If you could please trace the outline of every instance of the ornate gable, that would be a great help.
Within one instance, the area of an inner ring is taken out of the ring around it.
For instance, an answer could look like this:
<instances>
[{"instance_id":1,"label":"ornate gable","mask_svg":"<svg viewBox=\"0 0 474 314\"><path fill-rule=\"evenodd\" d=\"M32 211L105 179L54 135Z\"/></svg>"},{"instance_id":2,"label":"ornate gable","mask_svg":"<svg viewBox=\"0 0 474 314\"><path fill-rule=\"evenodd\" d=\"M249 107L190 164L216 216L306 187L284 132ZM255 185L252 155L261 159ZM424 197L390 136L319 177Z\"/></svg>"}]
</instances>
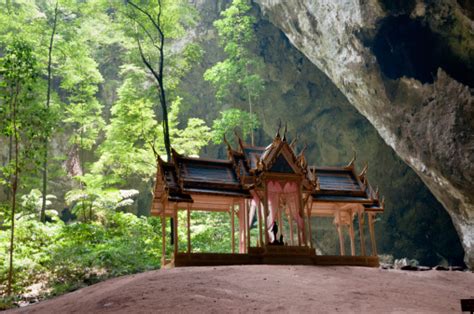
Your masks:
<instances>
[{"instance_id":1,"label":"ornate gable","mask_svg":"<svg viewBox=\"0 0 474 314\"><path fill-rule=\"evenodd\" d=\"M260 161L262 171L285 173L302 174L305 172L304 169L300 163L301 159L295 155L294 151L287 142L285 138L281 139L279 135L277 135L271 145L268 146L265 151L262 155Z\"/></svg>"}]
</instances>

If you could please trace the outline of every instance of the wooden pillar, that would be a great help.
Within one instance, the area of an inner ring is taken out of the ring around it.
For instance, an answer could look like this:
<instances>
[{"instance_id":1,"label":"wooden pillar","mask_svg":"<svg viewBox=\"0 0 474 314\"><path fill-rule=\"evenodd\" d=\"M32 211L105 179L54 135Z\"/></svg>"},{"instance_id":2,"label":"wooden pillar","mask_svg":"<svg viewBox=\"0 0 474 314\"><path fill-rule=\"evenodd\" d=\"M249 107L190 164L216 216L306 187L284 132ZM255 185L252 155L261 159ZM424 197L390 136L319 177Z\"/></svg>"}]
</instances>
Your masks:
<instances>
[{"instance_id":1,"label":"wooden pillar","mask_svg":"<svg viewBox=\"0 0 474 314\"><path fill-rule=\"evenodd\" d=\"M303 246L307 246L306 229L306 222L304 210L304 206L302 196L303 198L303 192L301 182L299 185L299 192L298 203L299 207L298 210L299 214L303 221L302 225L301 236L302 237L301 242L305 245Z\"/></svg>"},{"instance_id":2,"label":"wooden pillar","mask_svg":"<svg viewBox=\"0 0 474 314\"><path fill-rule=\"evenodd\" d=\"M174 245L174 256L175 258L178 252L178 214L177 203L175 203L173 217L174 215L173 223L174 231L173 229Z\"/></svg>"},{"instance_id":3,"label":"wooden pillar","mask_svg":"<svg viewBox=\"0 0 474 314\"><path fill-rule=\"evenodd\" d=\"M372 249L372 256L377 256L377 251L375 238L374 223L374 214L372 213L368 213L368 219L370 235L371 239Z\"/></svg>"},{"instance_id":4,"label":"wooden pillar","mask_svg":"<svg viewBox=\"0 0 474 314\"><path fill-rule=\"evenodd\" d=\"M257 211L258 211L257 215L258 219L259 237L259 246L262 247L263 247L263 240L262 227L262 223L261 204L262 203L258 202L257 207Z\"/></svg>"},{"instance_id":5,"label":"wooden pillar","mask_svg":"<svg viewBox=\"0 0 474 314\"><path fill-rule=\"evenodd\" d=\"M263 220L264 224L265 240L265 245L269 244L268 226L267 222L269 209L268 208L268 195L267 184L265 180L264 182L264 215Z\"/></svg>"},{"instance_id":6,"label":"wooden pillar","mask_svg":"<svg viewBox=\"0 0 474 314\"><path fill-rule=\"evenodd\" d=\"M245 220L245 213L243 209L242 202L239 202L239 209L238 213L239 225L239 253L245 253L246 251L246 240L245 235L246 237Z\"/></svg>"},{"instance_id":7,"label":"wooden pillar","mask_svg":"<svg viewBox=\"0 0 474 314\"><path fill-rule=\"evenodd\" d=\"M353 222L353 217L354 217L352 212L350 212L350 218L349 233L350 237L351 253L352 256L355 256L355 238Z\"/></svg>"},{"instance_id":8,"label":"wooden pillar","mask_svg":"<svg viewBox=\"0 0 474 314\"><path fill-rule=\"evenodd\" d=\"M313 248L312 236L311 219L312 200L312 198L308 199L308 203L306 207L307 209L307 214L308 220L307 218L308 224L309 242L310 249L311 248Z\"/></svg>"},{"instance_id":9,"label":"wooden pillar","mask_svg":"<svg viewBox=\"0 0 474 314\"><path fill-rule=\"evenodd\" d=\"M302 240L302 232L300 227L298 223L299 222L296 222L297 228L298 242L298 246L301 246Z\"/></svg>"},{"instance_id":10,"label":"wooden pillar","mask_svg":"<svg viewBox=\"0 0 474 314\"><path fill-rule=\"evenodd\" d=\"M163 200L162 207L161 215L162 235L162 253L161 266L163 267L166 263L166 227L165 222L166 224L165 217L165 206L166 204Z\"/></svg>"},{"instance_id":11,"label":"wooden pillar","mask_svg":"<svg viewBox=\"0 0 474 314\"><path fill-rule=\"evenodd\" d=\"M281 214L281 207L279 207L277 213L278 226L279 226L280 235L283 235L284 238L282 219ZM275 239L279 241L279 238ZM283 240L286 241L286 239Z\"/></svg>"},{"instance_id":12,"label":"wooden pillar","mask_svg":"<svg viewBox=\"0 0 474 314\"><path fill-rule=\"evenodd\" d=\"M251 224L250 219L250 206L247 206L248 204L247 200L245 200L243 201L245 210L247 214L246 224L247 228L247 252L248 254L251 243L250 240L251 242L250 228Z\"/></svg>"},{"instance_id":13,"label":"wooden pillar","mask_svg":"<svg viewBox=\"0 0 474 314\"><path fill-rule=\"evenodd\" d=\"M340 249L340 255L343 256L345 255L345 249L343 236L342 229L341 225L337 223L336 226L338 234Z\"/></svg>"},{"instance_id":14,"label":"wooden pillar","mask_svg":"<svg viewBox=\"0 0 474 314\"><path fill-rule=\"evenodd\" d=\"M191 244L190 227L190 204L188 204L187 207L187 248L188 256L191 252Z\"/></svg>"},{"instance_id":15,"label":"wooden pillar","mask_svg":"<svg viewBox=\"0 0 474 314\"><path fill-rule=\"evenodd\" d=\"M232 204L231 208L230 206L231 224L231 242L232 240L231 247L232 253L235 253L235 233L234 212L235 214L234 208L234 204Z\"/></svg>"},{"instance_id":16,"label":"wooden pillar","mask_svg":"<svg viewBox=\"0 0 474 314\"><path fill-rule=\"evenodd\" d=\"M291 218L291 214L289 214L287 215L288 221L290 232L290 242L293 247L294 244L294 238L293 223Z\"/></svg>"},{"instance_id":17,"label":"wooden pillar","mask_svg":"<svg viewBox=\"0 0 474 314\"><path fill-rule=\"evenodd\" d=\"M364 216L363 212L359 211L358 214L359 233L360 240L361 254L362 256L366 256L365 240L364 233Z\"/></svg>"},{"instance_id":18,"label":"wooden pillar","mask_svg":"<svg viewBox=\"0 0 474 314\"><path fill-rule=\"evenodd\" d=\"M340 251L340 255L343 256L345 255L345 247L343 233L341 223L341 219L340 212L338 209L336 213L338 219L337 220L336 226L338 234L339 239Z\"/></svg>"}]
</instances>

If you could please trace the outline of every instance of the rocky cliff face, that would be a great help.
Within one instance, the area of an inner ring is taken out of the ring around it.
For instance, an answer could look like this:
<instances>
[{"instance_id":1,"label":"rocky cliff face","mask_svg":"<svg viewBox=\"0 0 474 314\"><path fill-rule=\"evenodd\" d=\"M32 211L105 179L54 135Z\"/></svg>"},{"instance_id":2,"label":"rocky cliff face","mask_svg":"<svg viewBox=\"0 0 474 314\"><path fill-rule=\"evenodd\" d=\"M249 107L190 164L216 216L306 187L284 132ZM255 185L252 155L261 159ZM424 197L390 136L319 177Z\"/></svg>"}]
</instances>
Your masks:
<instances>
[{"instance_id":1,"label":"rocky cliff face","mask_svg":"<svg viewBox=\"0 0 474 314\"><path fill-rule=\"evenodd\" d=\"M384 140L420 177L450 214L465 250L465 262L474 268L474 112L472 87L474 83L474 35L473 8L467 1L380 1L372 0L362 1L348 0L342 1L320 0L256 0L267 18L284 32L292 44L297 48L331 80L354 107L369 120Z\"/></svg>"}]
</instances>

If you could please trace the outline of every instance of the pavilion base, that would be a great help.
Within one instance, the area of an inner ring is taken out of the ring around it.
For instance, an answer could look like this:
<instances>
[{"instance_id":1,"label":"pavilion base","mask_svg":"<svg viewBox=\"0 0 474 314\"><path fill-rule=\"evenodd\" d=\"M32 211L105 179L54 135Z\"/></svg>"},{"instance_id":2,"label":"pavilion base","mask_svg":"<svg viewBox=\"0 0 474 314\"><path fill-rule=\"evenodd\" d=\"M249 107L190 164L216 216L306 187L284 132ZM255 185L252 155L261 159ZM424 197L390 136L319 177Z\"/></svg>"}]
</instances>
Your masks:
<instances>
[{"instance_id":1,"label":"pavilion base","mask_svg":"<svg viewBox=\"0 0 474 314\"><path fill-rule=\"evenodd\" d=\"M176 254L173 263L175 267L198 266L250 265L268 264L279 265L310 265L333 266L348 266L379 267L379 261L377 256L316 256L314 250L307 247L275 246L268 246L264 248L250 248L249 253L244 254L234 253L180 253Z\"/></svg>"}]
</instances>

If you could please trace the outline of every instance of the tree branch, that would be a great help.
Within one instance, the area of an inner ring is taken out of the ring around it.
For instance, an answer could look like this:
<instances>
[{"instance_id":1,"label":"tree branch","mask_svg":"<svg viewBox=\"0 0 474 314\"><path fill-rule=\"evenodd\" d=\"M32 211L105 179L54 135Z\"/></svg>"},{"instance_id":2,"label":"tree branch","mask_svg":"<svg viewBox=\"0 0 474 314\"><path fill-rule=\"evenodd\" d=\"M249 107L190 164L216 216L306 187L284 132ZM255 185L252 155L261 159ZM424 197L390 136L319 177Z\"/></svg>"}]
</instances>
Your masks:
<instances>
[{"instance_id":1,"label":"tree branch","mask_svg":"<svg viewBox=\"0 0 474 314\"><path fill-rule=\"evenodd\" d=\"M160 34L161 37L164 37L164 35L159 24L158 23L160 22L155 21L151 15L146 11L131 1L128 1L128 3L134 7L136 9L148 17L148 18L152 23L156 29ZM158 1L159 5L159 17L161 14L161 2L160 0Z\"/></svg>"}]
</instances>

